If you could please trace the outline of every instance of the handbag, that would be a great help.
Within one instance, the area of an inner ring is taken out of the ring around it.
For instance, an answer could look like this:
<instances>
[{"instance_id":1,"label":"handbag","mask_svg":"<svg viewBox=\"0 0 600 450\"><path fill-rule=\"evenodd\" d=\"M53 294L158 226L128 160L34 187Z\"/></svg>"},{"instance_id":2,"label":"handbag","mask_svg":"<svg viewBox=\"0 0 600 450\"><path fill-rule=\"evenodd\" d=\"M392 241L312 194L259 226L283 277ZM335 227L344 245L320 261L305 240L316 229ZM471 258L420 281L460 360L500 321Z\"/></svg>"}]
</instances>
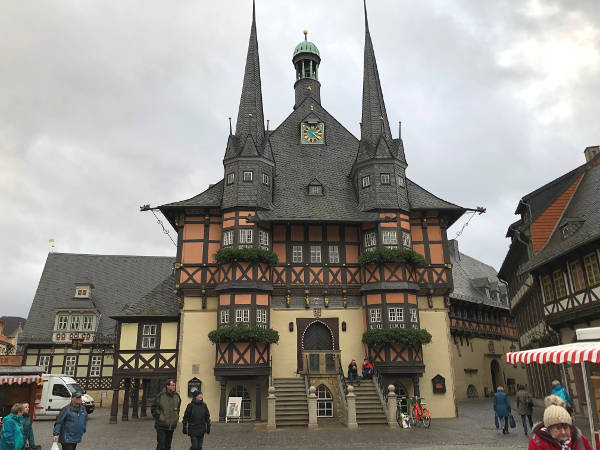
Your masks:
<instances>
[{"instance_id":1,"label":"handbag","mask_svg":"<svg viewBox=\"0 0 600 450\"><path fill-rule=\"evenodd\" d=\"M516 423L514 418L513 415L510 415L509 418L509 424L511 428L515 428L516 427Z\"/></svg>"}]
</instances>

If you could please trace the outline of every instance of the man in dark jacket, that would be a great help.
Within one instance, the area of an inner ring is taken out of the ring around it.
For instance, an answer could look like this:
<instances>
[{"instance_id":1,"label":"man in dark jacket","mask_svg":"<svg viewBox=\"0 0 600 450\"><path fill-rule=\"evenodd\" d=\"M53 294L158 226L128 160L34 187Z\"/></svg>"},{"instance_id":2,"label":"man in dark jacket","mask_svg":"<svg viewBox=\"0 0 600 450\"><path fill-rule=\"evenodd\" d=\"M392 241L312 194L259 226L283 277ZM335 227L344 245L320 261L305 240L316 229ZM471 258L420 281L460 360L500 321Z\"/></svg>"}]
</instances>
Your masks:
<instances>
[{"instance_id":1,"label":"man in dark jacket","mask_svg":"<svg viewBox=\"0 0 600 450\"><path fill-rule=\"evenodd\" d=\"M349 365L348 368L348 374L349 382L351 383L354 381L358 382L358 369L356 361L353 359Z\"/></svg>"},{"instance_id":2,"label":"man in dark jacket","mask_svg":"<svg viewBox=\"0 0 600 450\"><path fill-rule=\"evenodd\" d=\"M210 428L211 424L210 419L210 414L207 406L203 401L203 395L201 391L197 390L192 393L193 399L187 406L183 418L183 433L189 435L191 440L191 445L190 450L202 450L202 446L205 433L210 434Z\"/></svg>"},{"instance_id":3,"label":"man in dark jacket","mask_svg":"<svg viewBox=\"0 0 600 450\"><path fill-rule=\"evenodd\" d=\"M170 450L174 431L179 420L179 416L181 401L180 395L176 392L176 383L174 379L169 379L166 384L166 388L157 395L152 405L151 411L152 415L155 420L155 427L157 431L157 450Z\"/></svg>"},{"instance_id":4,"label":"man in dark jacket","mask_svg":"<svg viewBox=\"0 0 600 450\"><path fill-rule=\"evenodd\" d=\"M56 420L55 425L53 430L54 442L60 442L63 450L75 450L78 443L81 442L83 435L86 431L87 421L88 416L85 408L82 404L81 393L76 392L72 396L71 403L63 408L61 410Z\"/></svg>"}]
</instances>

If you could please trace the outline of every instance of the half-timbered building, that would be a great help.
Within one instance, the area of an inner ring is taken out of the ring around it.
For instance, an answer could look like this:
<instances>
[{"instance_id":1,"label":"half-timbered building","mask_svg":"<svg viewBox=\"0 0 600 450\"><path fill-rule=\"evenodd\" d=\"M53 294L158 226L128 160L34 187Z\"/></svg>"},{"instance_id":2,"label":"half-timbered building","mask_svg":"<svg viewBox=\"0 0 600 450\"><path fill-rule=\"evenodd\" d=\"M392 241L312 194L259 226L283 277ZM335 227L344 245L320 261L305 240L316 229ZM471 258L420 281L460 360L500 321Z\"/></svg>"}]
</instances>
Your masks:
<instances>
[{"instance_id":1,"label":"half-timbered building","mask_svg":"<svg viewBox=\"0 0 600 450\"><path fill-rule=\"evenodd\" d=\"M449 319L453 345L453 353L457 399L462 400L467 398L488 397L496 391L497 386L502 385L508 393L515 393L517 384L527 384L525 369L506 364L504 354L517 348L517 330L511 315L506 284L500 281L494 268L478 260L459 251L457 240L449 240L449 250L454 288L450 295Z\"/></svg>"},{"instance_id":2,"label":"half-timbered building","mask_svg":"<svg viewBox=\"0 0 600 450\"><path fill-rule=\"evenodd\" d=\"M323 406L320 415L343 415L345 379L340 374L353 358L360 364L366 356L375 364L379 389L381 394L391 382L403 393L425 396L438 418L455 416L455 391L448 309L453 283L446 231L466 210L434 195L407 176L407 160L401 134L393 135L385 105L370 32L366 22L361 133L356 138L321 103L319 73L322 58L315 44L305 38L293 51L291 68L296 74L290 115L274 128L265 127L256 22L253 15L237 121L225 143L223 179L192 198L158 207L179 235L175 267L175 290L182 308L176 374L183 392L188 384L201 385L206 403L222 421L225 417L227 397L242 396L242 416L251 419L266 418L266 390L271 383L284 391L303 393L306 379L316 386ZM390 344L369 347L361 340L365 330L390 328L427 329L433 336L431 343ZM279 333L279 342L210 342L207 333L240 324L273 329ZM361 262L361 254L383 248L410 249L424 257L424 265L389 261ZM222 260L215 256L222 249L248 249L262 249L277 256L277 263L237 259ZM293 409L293 402L278 409L277 424L302 424L306 419L305 408ZM358 423L386 422L385 415L362 417L359 404Z\"/></svg>"},{"instance_id":3,"label":"half-timbered building","mask_svg":"<svg viewBox=\"0 0 600 450\"><path fill-rule=\"evenodd\" d=\"M507 237L511 237L511 244L500 272L501 278L508 281L511 304L517 323L522 348L528 348L574 342L576 329L600 324L600 196L600 146L585 148L586 162L580 166L523 197L520 201L516 212L521 218L509 227ZM578 411L585 411L585 400L581 371L578 365L569 366L563 373L553 365L530 365L526 366L533 393L540 398L550 392L552 379L561 379L567 384ZM592 367L592 383L600 383L600 368Z\"/></svg>"},{"instance_id":4,"label":"half-timbered building","mask_svg":"<svg viewBox=\"0 0 600 450\"><path fill-rule=\"evenodd\" d=\"M113 375L121 370L121 365L115 366L115 349L118 345L118 336L130 336L133 332L128 329L124 331L116 327L117 322L111 317L120 315L137 301L156 292L162 281L171 276L174 258L164 257L95 255L60 253L49 253L19 344L23 346L25 366L43 366L46 373L63 374L73 377L93 396L98 404L110 402L113 394ZM168 346L174 352L176 348L176 338L170 338ZM164 347L158 334L154 346L159 349ZM123 357L133 364L125 355L131 348L122 344ZM177 304L171 287L170 303ZM124 378L117 380L117 392L124 382ZM151 371L149 379L155 376L157 372ZM175 305L175 317L179 313Z\"/></svg>"}]
</instances>

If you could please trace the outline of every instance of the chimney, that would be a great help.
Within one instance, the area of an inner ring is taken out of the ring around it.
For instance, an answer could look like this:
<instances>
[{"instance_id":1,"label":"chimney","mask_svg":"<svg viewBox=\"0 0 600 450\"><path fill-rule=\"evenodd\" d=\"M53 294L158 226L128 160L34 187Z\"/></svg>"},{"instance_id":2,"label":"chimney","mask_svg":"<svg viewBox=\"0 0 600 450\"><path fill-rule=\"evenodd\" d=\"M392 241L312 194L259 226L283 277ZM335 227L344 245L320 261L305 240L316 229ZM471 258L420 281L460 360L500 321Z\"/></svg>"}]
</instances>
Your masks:
<instances>
[{"instance_id":1,"label":"chimney","mask_svg":"<svg viewBox=\"0 0 600 450\"><path fill-rule=\"evenodd\" d=\"M458 242L456 239L453 239L448 241L448 249L450 254L452 258L456 260L460 260L460 255L459 251Z\"/></svg>"},{"instance_id":2,"label":"chimney","mask_svg":"<svg viewBox=\"0 0 600 450\"><path fill-rule=\"evenodd\" d=\"M596 145L598 146L591 146L587 147L584 151L586 162L590 162L594 157L600 153L600 146Z\"/></svg>"}]
</instances>

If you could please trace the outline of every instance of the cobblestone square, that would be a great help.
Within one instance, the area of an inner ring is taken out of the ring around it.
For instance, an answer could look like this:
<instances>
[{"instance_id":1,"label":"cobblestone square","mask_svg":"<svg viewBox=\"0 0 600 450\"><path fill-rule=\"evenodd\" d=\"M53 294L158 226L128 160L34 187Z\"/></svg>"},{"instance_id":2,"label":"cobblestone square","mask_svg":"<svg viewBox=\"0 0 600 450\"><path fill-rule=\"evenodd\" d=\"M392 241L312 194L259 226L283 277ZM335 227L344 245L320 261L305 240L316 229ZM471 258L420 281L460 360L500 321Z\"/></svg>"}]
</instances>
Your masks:
<instances>
[{"instance_id":1,"label":"cobblestone square","mask_svg":"<svg viewBox=\"0 0 600 450\"><path fill-rule=\"evenodd\" d=\"M354 448L391 449L403 448L412 449L527 449L528 440L521 428L519 415L515 417L518 426L507 437L495 428L490 398L459 403L459 419L433 419L430 429L417 428L392 430L382 426L364 427L358 430L349 430L338 424L310 432L305 429L279 429L274 432L267 432L264 424L227 424L213 423L212 433L205 437L204 449L341 449ZM151 419L132 420L114 425L108 424L108 408L98 410L91 415L88 424L88 431L78 449L100 450L133 449L155 449L155 433ZM50 448L52 421L40 420L34 426L36 441L44 448ZM189 438L183 435L179 426L174 435L173 450L189 449ZM541 409L536 408L533 421L539 421L542 413ZM586 421L578 421L578 425L585 431Z\"/></svg>"}]
</instances>

